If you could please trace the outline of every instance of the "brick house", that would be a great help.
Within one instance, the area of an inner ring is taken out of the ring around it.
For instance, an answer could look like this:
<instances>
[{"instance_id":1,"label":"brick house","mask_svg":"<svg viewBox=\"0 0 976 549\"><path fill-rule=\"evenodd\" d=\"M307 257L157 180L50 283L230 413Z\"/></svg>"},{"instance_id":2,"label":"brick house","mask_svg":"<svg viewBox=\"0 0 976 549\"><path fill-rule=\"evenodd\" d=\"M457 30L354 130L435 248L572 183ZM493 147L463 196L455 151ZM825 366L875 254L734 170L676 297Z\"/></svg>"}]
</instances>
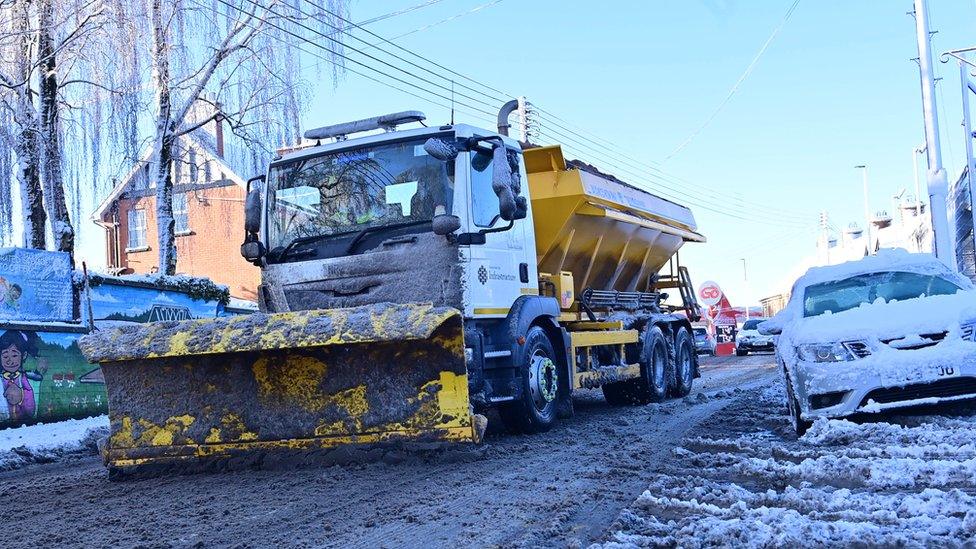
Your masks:
<instances>
[{"instance_id":1,"label":"brick house","mask_svg":"<svg viewBox=\"0 0 976 549\"><path fill-rule=\"evenodd\" d=\"M173 205L175 222L178 273L209 278L218 283L228 286L233 297L256 302L256 288L260 280L260 270L240 257L240 245L243 239L245 180L226 158L222 126L217 121L182 137L177 144L173 173L174 188ZM149 273L158 271L155 184L149 180L148 151L125 177L118 182L93 213L94 222L105 229L106 261L111 274Z\"/></svg>"}]
</instances>

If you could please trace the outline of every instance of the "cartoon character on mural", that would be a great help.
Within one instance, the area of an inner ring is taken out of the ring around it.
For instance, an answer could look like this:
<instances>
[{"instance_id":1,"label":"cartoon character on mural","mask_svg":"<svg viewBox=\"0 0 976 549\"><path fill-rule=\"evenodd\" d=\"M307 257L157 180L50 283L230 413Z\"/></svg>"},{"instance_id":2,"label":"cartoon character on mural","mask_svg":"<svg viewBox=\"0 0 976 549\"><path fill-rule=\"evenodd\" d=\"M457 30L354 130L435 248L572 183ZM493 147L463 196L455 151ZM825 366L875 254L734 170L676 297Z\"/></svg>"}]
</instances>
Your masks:
<instances>
[{"instance_id":1,"label":"cartoon character on mural","mask_svg":"<svg viewBox=\"0 0 976 549\"><path fill-rule=\"evenodd\" d=\"M18 284L9 282L4 278L0 276L0 311L7 314L14 314L18 312L20 308L20 299L23 293L22 289Z\"/></svg>"},{"instance_id":2,"label":"cartoon character on mural","mask_svg":"<svg viewBox=\"0 0 976 549\"><path fill-rule=\"evenodd\" d=\"M35 389L30 382L41 382L47 369L46 363L39 360L37 370L27 371L24 366L28 356L38 358L38 336L33 332L25 332L18 330L7 330L0 337L0 379L2 379L3 395L6 406L0 405L0 418L14 421L32 419L36 413L37 405Z\"/></svg>"}]
</instances>

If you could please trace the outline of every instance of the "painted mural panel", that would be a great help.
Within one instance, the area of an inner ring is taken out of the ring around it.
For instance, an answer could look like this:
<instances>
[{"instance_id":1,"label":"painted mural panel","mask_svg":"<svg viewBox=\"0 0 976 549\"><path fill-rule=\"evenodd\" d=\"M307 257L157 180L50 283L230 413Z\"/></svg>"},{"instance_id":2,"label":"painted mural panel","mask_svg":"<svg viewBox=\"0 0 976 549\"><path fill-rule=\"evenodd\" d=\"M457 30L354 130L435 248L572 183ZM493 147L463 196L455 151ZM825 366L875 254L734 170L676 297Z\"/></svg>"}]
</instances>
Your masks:
<instances>
[{"instance_id":1,"label":"painted mural panel","mask_svg":"<svg viewBox=\"0 0 976 549\"><path fill-rule=\"evenodd\" d=\"M108 411L103 380L100 369L87 363L77 346L77 339L83 334L67 332L47 332L0 328L0 376L3 388L3 396L0 400L0 425L7 426L36 422L40 419L49 420L95 415Z\"/></svg>"},{"instance_id":2,"label":"painted mural panel","mask_svg":"<svg viewBox=\"0 0 976 549\"><path fill-rule=\"evenodd\" d=\"M120 277L92 274L86 292L78 298L83 319L73 318L76 292L85 291L80 275L73 279L67 254L9 248L0 250L0 383L2 390L0 401L0 428L45 421L86 417L107 412L107 398L101 369L86 362L76 342L90 327L89 309L96 327L122 322L138 323L209 318L229 313L224 309L230 299L227 289L208 280L181 276L144 275Z\"/></svg>"},{"instance_id":3,"label":"painted mural panel","mask_svg":"<svg viewBox=\"0 0 976 549\"><path fill-rule=\"evenodd\" d=\"M72 271L68 254L64 253L18 248L0 248L0 320L37 321L55 321L70 322L73 318L73 306Z\"/></svg>"}]
</instances>

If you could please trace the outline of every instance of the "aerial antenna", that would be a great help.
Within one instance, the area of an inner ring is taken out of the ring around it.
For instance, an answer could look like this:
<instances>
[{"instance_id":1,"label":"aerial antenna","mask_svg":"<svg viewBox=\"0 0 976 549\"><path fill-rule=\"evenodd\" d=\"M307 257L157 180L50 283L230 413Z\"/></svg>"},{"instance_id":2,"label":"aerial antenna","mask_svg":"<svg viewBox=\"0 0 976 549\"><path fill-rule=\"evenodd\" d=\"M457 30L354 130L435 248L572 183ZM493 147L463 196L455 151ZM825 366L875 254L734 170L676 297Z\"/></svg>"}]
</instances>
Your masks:
<instances>
[{"instance_id":1,"label":"aerial antenna","mask_svg":"<svg viewBox=\"0 0 976 549\"><path fill-rule=\"evenodd\" d=\"M450 125L454 126L455 122L455 118L454 109L455 109L454 102L454 80L451 80L451 110Z\"/></svg>"}]
</instances>

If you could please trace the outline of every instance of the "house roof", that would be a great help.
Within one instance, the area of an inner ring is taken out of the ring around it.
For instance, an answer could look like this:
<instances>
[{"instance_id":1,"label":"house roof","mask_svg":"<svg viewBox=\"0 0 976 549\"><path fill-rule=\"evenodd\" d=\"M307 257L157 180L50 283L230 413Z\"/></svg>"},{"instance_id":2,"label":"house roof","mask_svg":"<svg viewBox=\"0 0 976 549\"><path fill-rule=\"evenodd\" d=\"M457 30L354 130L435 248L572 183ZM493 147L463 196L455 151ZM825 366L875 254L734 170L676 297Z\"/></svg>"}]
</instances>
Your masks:
<instances>
[{"instance_id":1,"label":"house roof","mask_svg":"<svg viewBox=\"0 0 976 549\"><path fill-rule=\"evenodd\" d=\"M242 187L246 187L246 181L239 173L239 166L236 170L232 164L238 164L243 163L228 160L228 151L227 145L225 141L225 154L223 158L216 153L216 144L213 136L204 130L198 129L179 138L190 143L207 155L207 160L215 162L217 170L225 173L225 178ZM152 148L147 146L143 149L134 165L98 205L92 214L92 221L99 222L112 206L133 183L138 174L150 160L152 153ZM232 147L231 151L235 157L240 157L242 152Z\"/></svg>"}]
</instances>

